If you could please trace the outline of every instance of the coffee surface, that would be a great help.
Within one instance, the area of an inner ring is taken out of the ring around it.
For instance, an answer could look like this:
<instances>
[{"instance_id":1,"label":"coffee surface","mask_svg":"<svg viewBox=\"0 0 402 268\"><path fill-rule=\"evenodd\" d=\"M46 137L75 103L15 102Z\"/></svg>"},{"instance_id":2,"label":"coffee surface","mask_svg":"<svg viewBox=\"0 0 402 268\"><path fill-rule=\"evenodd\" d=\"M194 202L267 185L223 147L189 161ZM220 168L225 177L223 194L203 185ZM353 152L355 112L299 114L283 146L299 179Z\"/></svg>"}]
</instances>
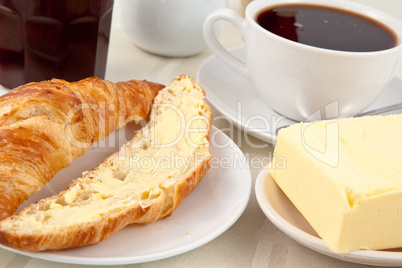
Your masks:
<instances>
[{"instance_id":1,"label":"coffee surface","mask_svg":"<svg viewBox=\"0 0 402 268\"><path fill-rule=\"evenodd\" d=\"M275 34L296 42L317 47L335 50L345 51L362 52L377 51L391 48L396 45L396 36L394 32L384 25L370 18L364 16L339 9L325 7L313 5L303 5L283 5L261 12L257 18L257 23L267 30Z\"/></svg>"}]
</instances>

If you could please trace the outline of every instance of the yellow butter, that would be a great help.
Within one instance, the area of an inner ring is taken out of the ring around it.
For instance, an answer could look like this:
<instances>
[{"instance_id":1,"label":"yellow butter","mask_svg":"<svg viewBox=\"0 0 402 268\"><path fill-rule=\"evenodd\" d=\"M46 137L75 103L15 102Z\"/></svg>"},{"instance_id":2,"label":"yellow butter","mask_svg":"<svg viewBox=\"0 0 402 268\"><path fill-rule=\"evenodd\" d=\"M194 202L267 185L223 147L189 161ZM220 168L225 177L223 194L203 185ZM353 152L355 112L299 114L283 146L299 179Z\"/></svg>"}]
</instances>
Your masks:
<instances>
[{"instance_id":1,"label":"yellow butter","mask_svg":"<svg viewBox=\"0 0 402 268\"><path fill-rule=\"evenodd\" d=\"M332 251L339 253L344 253L362 249L380 249L402 247L402 115L391 116L378 116L321 121L314 123L302 123L280 130L277 142L271 171L271 175L279 186L322 238Z\"/></svg>"}]
</instances>

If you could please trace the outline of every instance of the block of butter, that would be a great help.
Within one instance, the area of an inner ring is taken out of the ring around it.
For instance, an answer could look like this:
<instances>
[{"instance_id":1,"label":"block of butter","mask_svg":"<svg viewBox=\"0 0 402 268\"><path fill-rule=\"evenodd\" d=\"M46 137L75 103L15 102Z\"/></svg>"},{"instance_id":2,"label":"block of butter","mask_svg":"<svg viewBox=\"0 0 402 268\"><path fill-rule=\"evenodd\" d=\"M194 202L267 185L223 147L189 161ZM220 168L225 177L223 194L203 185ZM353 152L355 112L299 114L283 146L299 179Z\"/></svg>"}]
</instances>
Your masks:
<instances>
[{"instance_id":1,"label":"block of butter","mask_svg":"<svg viewBox=\"0 0 402 268\"><path fill-rule=\"evenodd\" d=\"M345 253L363 249L381 249L402 247L402 115L391 115L389 116L375 116L322 121L311 123L299 123L286 128L279 131L270 173L277 184L307 220L333 252Z\"/></svg>"}]
</instances>

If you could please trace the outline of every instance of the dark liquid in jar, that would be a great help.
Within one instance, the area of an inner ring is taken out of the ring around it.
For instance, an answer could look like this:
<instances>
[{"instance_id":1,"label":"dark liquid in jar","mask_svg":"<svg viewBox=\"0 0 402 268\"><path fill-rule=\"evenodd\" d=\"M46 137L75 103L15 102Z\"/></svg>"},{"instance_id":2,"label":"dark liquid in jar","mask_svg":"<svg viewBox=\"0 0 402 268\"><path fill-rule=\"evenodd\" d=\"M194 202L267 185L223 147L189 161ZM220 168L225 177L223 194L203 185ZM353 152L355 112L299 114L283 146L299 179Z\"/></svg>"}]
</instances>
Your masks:
<instances>
[{"instance_id":1,"label":"dark liquid in jar","mask_svg":"<svg viewBox=\"0 0 402 268\"><path fill-rule=\"evenodd\" d=\"M312 5L303 5L282 5L262 12L257 18L257 23L267 30L275 34L293 41L312 46L328 49L344 51L363 52L376 51L388 49L394 47L397 41L395 33L384 25L370 18L339 9L330 8Z\"/></svg>"},{"instance_id":2,"label":"dark liquid in jar","mask_svg":"<svg viewBox=\"0 0 402 268\"><path fill-rule=\"evenodd\" d=\"M70 81L76 81L86 77L97 76L104 79L109 39L113 4L113 0L0 0L0 84L8 88L12 88L29 82L47 80L53 78L60 78Z\"/></svg>"}]
</instances>

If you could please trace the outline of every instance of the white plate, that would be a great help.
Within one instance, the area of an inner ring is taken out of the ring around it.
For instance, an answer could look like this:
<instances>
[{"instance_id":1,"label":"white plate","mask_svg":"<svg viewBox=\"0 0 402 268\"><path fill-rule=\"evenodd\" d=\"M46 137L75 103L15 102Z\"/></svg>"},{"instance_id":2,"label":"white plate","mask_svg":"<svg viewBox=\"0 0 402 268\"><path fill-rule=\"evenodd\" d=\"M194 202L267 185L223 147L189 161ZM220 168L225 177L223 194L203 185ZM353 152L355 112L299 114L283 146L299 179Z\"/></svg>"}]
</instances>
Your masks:
<instances>
[{"instance_id":1,"label":"white plate","mask_svg":"<svg viewBox=\"0 0 402 268\"><path fill-rule=\"evenodd\" d=\"M263 211L270 221L282 231L296 241L311 249L326 255L345 261L369 265L386 266L398 266L402 265L402 248L382 251L364 250L354 252L346 254L337 254L331 251L313 229L302 215L277 185L265 168L256 178L255 190L257 201Z\"/></svg>"},{"instance_id":2,"label":"white plate","mask_svg":"<svg viewBox=\"0 0 402 268\"><path fill-rule=\"evenodd\" d=\"M276 143L276 136L275 131L278 127L295 123L295 122L280 115L273 110L262 101L258 96L251 82L235 72L213 55L203 62L200 66L197 73L196 79L205 89L208 102L218 110L225 118L217 116L213 120L232 120L235 125L243 130L247 133L267 142L272 143ZM378 98L367 110L371 110L377 108L397 103L402 101L402 80L398 78L394 78L389 85ZM234 55L240 59L245 59L244 47L238 47L229 49Z\"/></svg>"},{"instance_id":3,"label":"white plate","mask_svg":"<svg viewBox=\"0 0 402 268\"><path fill-rule=\"evenodd\" d=\"M211 168L193 192L185 199L177 210L169 217L154 223L143 225L130 225L98 244L72 249L49 252L30 253L18 251L2 246L1 247L27 256L52 261L79 264L106 265L118 265L138 263L156 260L173 256L189 251L207 243L221 234L234 224L244 211L248 203L252 188L252 179L247 161L240 149L221 131L213 127L211 134L211 152L213 159ZM30 203L42 197L51 195L63 189L73 179L80 176L81 172L96 166L112 153L118 150L118 146L110 146L117 140L124 142L130 138L131 134L122 129L110 135L106 142L99 143L94 149L89 149L85 155L75 160L73 165L61 171L48 185L25 203Z\"/></svg>"}]
</instances>

